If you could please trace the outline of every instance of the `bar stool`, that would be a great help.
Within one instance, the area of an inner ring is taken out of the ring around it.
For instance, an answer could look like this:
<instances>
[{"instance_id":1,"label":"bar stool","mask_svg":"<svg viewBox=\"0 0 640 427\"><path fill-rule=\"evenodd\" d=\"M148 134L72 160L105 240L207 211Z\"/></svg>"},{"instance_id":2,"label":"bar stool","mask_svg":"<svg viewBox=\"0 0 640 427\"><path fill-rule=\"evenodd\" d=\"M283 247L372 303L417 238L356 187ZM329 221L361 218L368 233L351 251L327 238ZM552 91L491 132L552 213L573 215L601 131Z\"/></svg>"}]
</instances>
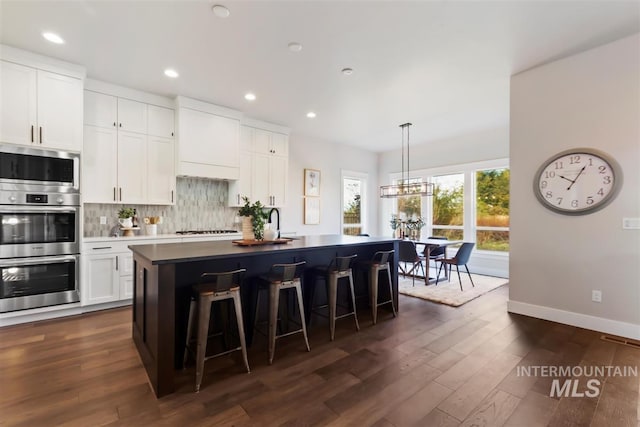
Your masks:
<instances>
[{"instance_id":1,"label":"bar stool","mask_svg":"<svg viewBox=\"0 0 640 427\"><path fill-rule=\"evenodd\" d=\"M307 261L302 261L297 263L285 264L274 264L267 275L260 277L260 280L267 286L258 288L256 307L254 329L258 332L262 332L257 328L260 303L260 294L268 285L269 293L269 310L268 329L269 351L269 363L272 364L275 352L275 344L277 339L283 337L302 332L304 337L305 342L308 352L310 350L306 328L300 275L301 270L300 266L304 265ZM294 289L300 314L300 328L293 331L277 334L280 291Z\"/></svg>"},{"instance_id":2,"label":"bar stool","mask_svg":"<svg viewBox=\"0 0 640 427\"><path fill-rule=\"evenodd\" d=\"M328 304L321 306L316 306L311 310L317 314L322 315L317 309L328 307L329 311L330 333L331 341L333 341L335 336L335 325L336 319L338 319L353 315L355 320L356 330L360 330L356 312L356 307L352 268L352 264L357 255L341 257L337 257L327 266L315 268L315 279L322 277L326 281ZM352 303L352 310L337 317L337 295L338 285L341 278L348 278L348 282L350 290Z\"/></svg>"},{"instance_id":3,"label":"bar stool","mask_svg":"<svg viewBox=\"0 0 640 427\"><path fill-rule=\"evenodd\" d=\"M374 254L371 260L360 262L359 267L365 270L368 274L369 289L372 313L373 324L377 324L377 307L383 305L391 303L393 315L393 317L396 317L396 311L393 299L393 291L389 258L394 253L394 249L389 251L379 251ZM389 300L378 302L378 295L379 273L386 270L388 279L390 295Z\"/></svg>"},{"instance_id":4,"label":"bar stool","mask_svg":"<svg viewBox=\"0 0 640 427\"><path fill-rule=\"evenodd\" d=\"M186 364L189 352L193 352L190 346L193 342L192 336L196 310L198 314L197 328L196 371L195 391L199 392L204 370L204 364L206 360L241 350L247 372L250 372L247 355L239 287L241 276L247 269L239 269L233 271L214 273L203 273L200 278L201 282L192 287L193 294L191 299L187 329L187 335L183 363ZM240 343L239 347L211 355L206 357L206 352L209 335L209 329L211 310L214 301L221 301L229 299L233 300Z\"/></svg>"}]
</instances>

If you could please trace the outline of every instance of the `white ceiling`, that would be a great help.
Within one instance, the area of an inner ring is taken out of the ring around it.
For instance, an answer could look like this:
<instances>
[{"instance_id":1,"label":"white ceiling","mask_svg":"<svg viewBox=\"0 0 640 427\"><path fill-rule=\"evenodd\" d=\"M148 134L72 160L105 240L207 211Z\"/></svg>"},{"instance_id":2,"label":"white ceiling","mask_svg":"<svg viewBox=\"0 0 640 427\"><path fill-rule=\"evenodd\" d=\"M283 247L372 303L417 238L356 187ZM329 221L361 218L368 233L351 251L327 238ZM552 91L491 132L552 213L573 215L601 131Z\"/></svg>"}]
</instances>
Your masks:
<instances>
[{"instance_id":1,"label":"white ceiling","mask_svg":"<svg viewBox=\"0 0 640 427\"><path fill-rule=\"evenodd\" d=\"M468 1L382 1L219 1L231 10L230 18L220 19L211 12L212 1L0 1L0 23L2 43L86 66L89 77L166 96L183 95L244 111L248 116L290 127L295 134L382 151L401 147L400 124L411 120L411 145L508 124L510 75L551 60L581 51L640 31L640 4L636 1ZM45 30L56 32L67 41L64 45L52 45L40 36ZM170 80L162 74L168 66L180 71L180 79ZM294 41L304 45L300 53L289 52L287 44ZM250 90L258 96L252 104L242 98ZM355 70L349 78L339 72L346 66ZM305 118L310 109L318 113L315 119Z\"/></svg>"}]
</instances>

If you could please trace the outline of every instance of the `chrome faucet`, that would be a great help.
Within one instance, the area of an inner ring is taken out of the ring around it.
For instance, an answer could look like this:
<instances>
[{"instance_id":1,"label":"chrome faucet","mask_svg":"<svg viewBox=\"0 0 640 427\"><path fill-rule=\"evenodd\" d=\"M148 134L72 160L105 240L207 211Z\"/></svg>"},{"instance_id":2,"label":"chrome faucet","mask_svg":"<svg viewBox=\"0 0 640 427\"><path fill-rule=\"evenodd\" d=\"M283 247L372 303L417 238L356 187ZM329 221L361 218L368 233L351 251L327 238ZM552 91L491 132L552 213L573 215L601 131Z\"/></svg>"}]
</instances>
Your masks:
<instances>
[{"instance_id":1,"label":"chrome faucet","mask_svg":"<svg viewBox=\"0 0 640 427\"><path fill-rule=\"evenodd\" d=\"M273 224L271 219L274 212L274 210L277 215L277 224L276 222L277 230L277 237L275 238L280 238L280 214L278 209L276 208L272 208L269 212L269 223Z\"/></svg>"}]
</instances>

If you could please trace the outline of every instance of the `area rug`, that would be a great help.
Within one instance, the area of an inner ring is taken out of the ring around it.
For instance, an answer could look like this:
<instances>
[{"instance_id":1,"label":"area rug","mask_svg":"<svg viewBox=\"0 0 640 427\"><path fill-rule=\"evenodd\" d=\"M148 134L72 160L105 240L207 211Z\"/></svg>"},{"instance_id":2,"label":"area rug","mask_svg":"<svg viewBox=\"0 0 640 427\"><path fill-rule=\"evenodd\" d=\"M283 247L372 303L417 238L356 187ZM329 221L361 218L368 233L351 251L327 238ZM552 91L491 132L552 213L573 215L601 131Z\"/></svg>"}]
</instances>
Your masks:
<instances>
[{"instance_id":1,"label":"area rug","mask_svg":"<svg viewBox=\"0 0 640 427\"><path fill-rule=\"evenodd\" d=\"M453 276L450 282L445 279L439 282L437 286L433 283L425 287L424 280L416 277L415 282L415 286L412 286L412 278L399 275L399 293L409 296L423 299L455 307L460 306L497 288L508 284L508 279L496 277L472 274L473 282L476 287L472 287L467 274L462 275L462 281L463 291L461 291L456 273L453 271Z\"/></svg>"}]
</instances>

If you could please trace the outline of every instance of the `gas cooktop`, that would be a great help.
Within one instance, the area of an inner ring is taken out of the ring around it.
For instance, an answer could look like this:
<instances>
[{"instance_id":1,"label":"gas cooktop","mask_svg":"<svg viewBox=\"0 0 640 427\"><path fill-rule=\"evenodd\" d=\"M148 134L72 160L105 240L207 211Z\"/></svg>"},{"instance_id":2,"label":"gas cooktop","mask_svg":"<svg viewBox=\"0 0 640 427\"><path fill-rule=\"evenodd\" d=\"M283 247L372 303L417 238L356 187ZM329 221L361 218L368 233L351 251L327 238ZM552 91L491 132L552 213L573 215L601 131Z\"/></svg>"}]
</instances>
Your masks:
<instances>
[{"instance_id":1,"label":"gas cooktop","mask_svg":"<svg viewBox=\"0 0 640 427\"><path fill-rule=\"evenodd\" d=\"M193 230L177 231L176 234L181 235L191 235L212 234L225 234L238 233L238 231L236 230L229 230L218 229L214 230Z\"/></svg>"}]
</instances>

